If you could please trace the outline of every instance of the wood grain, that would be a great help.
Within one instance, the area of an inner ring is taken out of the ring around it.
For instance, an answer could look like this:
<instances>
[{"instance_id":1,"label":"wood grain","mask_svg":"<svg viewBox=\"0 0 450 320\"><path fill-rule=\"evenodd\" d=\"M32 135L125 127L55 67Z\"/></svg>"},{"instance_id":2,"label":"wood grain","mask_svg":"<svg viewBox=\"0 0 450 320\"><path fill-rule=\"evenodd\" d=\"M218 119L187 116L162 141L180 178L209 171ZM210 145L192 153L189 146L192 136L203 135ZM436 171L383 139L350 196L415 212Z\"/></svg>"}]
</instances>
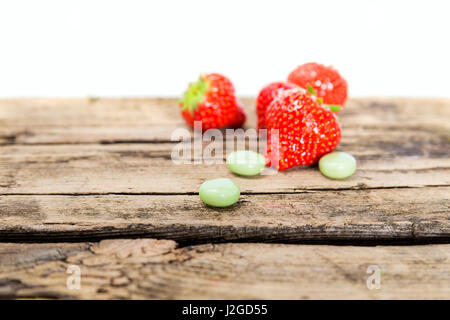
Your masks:
<instances>
[{"instance_id":1,"label":"wood grain","mask_svg":"<svg viewBox=\"0 0 450 320\"><path fill-rule=\"evenodd\" d=\"M238 203L229 208L215 209L204 205L196 195L136 195L46 196L40 195L0 196L0 240L6 241L17 240L26 241L65 240L100 239L110 237L151 237L171 239L186 243L238 241L281 242L297 242L316 241L328 242L348 240L356 244L368 241L413 242L450 241L450 187L423 188L331 191L321 191L292 194L251 194L242 196Z\"/></svg>"},{"instance_id":2,"label":"wood grain","mask_svg":"<svg viewBox=\"0 0 450 320\"><path fill-rule=\"evenodd\" d=\"M380 141L377 147L371 146L369 141L360 146L355 143L351 146L339 148L354 154L358 162L358 169L355 175L346 180L336 181L323 177L316 167L298 167L269 176L260 176L249 178L237 176L230 172L224 164L174 164L171 158L172 144L59 145L55 146L0 146L0 194L103 194L112 193L151 194L166 194L197 193L201 183L208 179L216 177L228 177L236 181L243 193L265 193L298 192L308 190L327 189L331 190L400 187L450 186L450 145L440 141L438 147L441 153L433 157L428 154L433 145L424 143L405 156L405 149L401 147L396 148Z\"/></svg>"},{"instance_id":3,"label":"wood grain","mask_svg":"<svg viewBox=\"0 0 450 320\"><path fill-rule=\"evenodd\" d=\"M234 240L296 242L315 240L333 241L342 240L401 241L444 241L449 238L450 134L450 101L434 99L352 99L342 114L343 136L339 149L354 154L358 161L358 169L355 175L343 181L333 181L322 176L316 167L296 168L270 176L246 178L233 175L223 164L174 164L170 156L176 142L169 141L172 130L184 126L175 102L171 99L17 99L0 101L0 167L0 239L40 240L44 237L63 240L98 239L105 237L132 236L158 237L186 242L230 241ZM196 196L201 182L214 177L229 177L239 185L243 196L236 206L222 210L205 207ZM255 123L252 99L244 99L249 119L247 127Z\"/></svg>"},{"instance_id":4,"label":"wood grain","mask_svg":"<svg viewBox=\"0 0 450 320\"><path fill-rule=\"evenodd\" d=\"M176 103L176 99L114 99L87 98L83 99L0 99L0 144L57 144L80 143L148 142L169 141L173 131L178 128L187 128L179 114L179 108ZM427 132L435 136L444 135L448 138L450 130L450 99L428 99L360 98L350 100L340 115L344 129L344 135L362 138L377 132L383 135L410 133L420 135ZM242 99L248 118L245 128L256 127L255 99Z\"/></svg>"},{"instance_id":5,"label":"wood grain","mask_svg":"<svg viewBox=\"0 0 450 320\"><path fill-rule=\"evenodd\" d=\"M364 245L385 244L450 243L450 99L352 99L341 114L343 134L339 149L354 154L358 162L357 174L346 180L334 181L324 178L315 167L293 169L270 176L243 178L231 174L223 164L173 164L170 153L178 141L170 138L175 129L186 128L174 99L18 99L0 100L0 243L0 287L0 298L198 299L450 299L449 244L397 246L329 246L316 243ZM241 188L241 200L232 207L221 209L210 208L201 203L197 194L199 185L207 179L218 176L231 177ZM66 285L68 265L78 265L82 272L82 290L69 290ZM369 290L366 285L368 265L377 265L383 270L380 290ZM254 99L242 99L248 115L247 128L255 127Z\"/></svg>"},{"instance_id":6,"label":"wood grain","mask_svg":"<svg viewBox=\"0 0 450 320\"><path fill-rule=\"evenodd\" d=\"M242 193L272 193L324 189L347 189L440 186L450 186L450 101L443 99L352 99L342 113L343 137L338 150L350 152L357 157L359 169L353 177L344 181L332 181L322 177L316 168L295 168L270 177L260 177L249 179L233 176L223 164L207 165L175 165L171 160L171 153L175 145L171 140L171 133L177 128L185 128L174 99L15 99L0 101L0 142L5 145L0 147L0 194L104 194L108 193L157 194L196 193L200 184L212 176L223 176L233 178L241 187ZM255 124L254 99L243 99L249 116L247 128Z\"/></svg>"},{"instance_id":7,"label":"wood grain","mask_svg":"<svg viewBox=\"0 0 450 320\"><path fill-rule=\"evenodd\" d=\"M98 243L83 243L76 247L72 244L0 244L0 298L101 299L344 299L450 299L450 245L357 247L345 246L257 244L227 244L190 246L176 249L176 242L150 239L120 239L102 241ZM69 265L78 265L81 271L81 290L69 290L65 284L69 275L66 271ZM369 290L367 286L367 267L377 265L381 271L380 289ZM24 250L32 257L26 264L19 255L3 253ZM64 257L53 252L64 252Z\"/></svg>"}]
</instances>

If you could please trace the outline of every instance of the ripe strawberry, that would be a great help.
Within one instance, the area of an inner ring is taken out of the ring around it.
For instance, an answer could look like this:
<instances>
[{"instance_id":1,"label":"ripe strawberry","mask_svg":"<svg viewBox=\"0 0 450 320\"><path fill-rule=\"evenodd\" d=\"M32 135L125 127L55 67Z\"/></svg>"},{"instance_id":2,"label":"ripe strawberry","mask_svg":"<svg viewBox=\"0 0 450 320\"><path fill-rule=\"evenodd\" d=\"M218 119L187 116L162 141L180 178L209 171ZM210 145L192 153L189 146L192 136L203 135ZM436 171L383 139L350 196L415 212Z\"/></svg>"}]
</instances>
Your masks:
<instances>
[{"instance_id":1,"label":"ripe strawberry","mask_svg":"<svg viewBox=\"0 0 450 320\"><path fill-rule=\"evenodd\" d=\"M318 103L316 98L301 88L298 88L281 91L269 106L266 113L266 124L268 131L268 139L266 151L266 157L269 166L274 152L278 151L278 164L274 164L279 170L283 170L300 165L311 165L316 163L322 155L326 154L334 150L337 146L341 137L341 128L336 116L332 111ZM276 134L275 129L279 130L278 149L272 134ZM272 143L275 147L272 151Z\"/></svg>"},{"instance_id":2,"label":"ripe strawberry","mask_svg":"<svg viewBox=\"0 0 450 320\"><path fill-rule=\"evenodd\" d=\"M279 90L291 89L297 87L296 85L290 83L280 82L274 82L265 86L260 92L257 98L257 102L256 106L258 119L258 129L262 129L266 128L265 121L265 116L266 110L269 105L273 100L277 94Z\"/></svg>"},{"instance_id":3,"label":"ripe strawberry","mask_svg":"<svg viewBox=\"0 0 450 320\"><path fill-rule=\"evenodd\" d=\"M288 75L288 82L295 84L306 89L309 85L315 91L318 97L323 99L323 103L327 105L336 105L341 106L342 109L347 99L347 92L348 86L346 81L334 68L315 63L308 63L298 67Z\"/></svg>"},{"instance_id":4,"label":"ripe strawberry","mask_svg":"<svg viewBox=\"0 0 450 320\"><path fill-rule=\"evenodd\" d=\"M239 127L244 123L246 117L242 107L235 95L235 90L233 85L229 79L220 74L213 73L209 74L203 74L199 77L198 81L194 83L190 83L188 88L185 92L183 98L179 100L182 114L188 124L192 127L194 126L194 121L202 121L202 129L207 130L212 128Z\"/></svg>"}]
</instances>

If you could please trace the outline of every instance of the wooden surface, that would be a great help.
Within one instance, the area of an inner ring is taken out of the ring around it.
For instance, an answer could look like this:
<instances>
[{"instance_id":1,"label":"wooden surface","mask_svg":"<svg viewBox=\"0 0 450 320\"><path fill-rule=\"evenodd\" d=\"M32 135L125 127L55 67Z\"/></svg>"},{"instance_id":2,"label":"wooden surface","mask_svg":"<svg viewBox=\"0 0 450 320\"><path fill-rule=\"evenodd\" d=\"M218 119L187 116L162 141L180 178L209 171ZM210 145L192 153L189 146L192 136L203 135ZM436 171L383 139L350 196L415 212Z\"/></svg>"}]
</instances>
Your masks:
<instances>
[{"instance_id":1,"label":"wooden surface","mask_svg":"<svg viewBox=\"0 0 450 320\"><path fill-rule=\"evenodd\" d=\"M177 248L174 241L146 239L134 240L117 240L104 240L99 243L55 244L0 244L1 261L0 270L0 298L85 298L108 299L114 298L155 299L345 299L351 298L368 299L448 299L450 295L450 245L357 247L314 245L254 244L209 244ZM77 290L66 288L67 270L70 265L79 265L81 273L81 288ZM377 265L380 269L380 288L369 290L367 286L368 266Z\"/></svg>"},{"instance_id":2,"label":"wooden surface","mask_svg":"<svg viewBox=\"0 0 450 320\"><path fill-rule=\"evenodd\" d=\"M357 174L347 180L335 181L324 178L316 167L292 169L275 175L244 178L231 174L224 165L174 164L169 157L177 141L171 141L171 133L178 128L186 128L174 99L22 99L0 100L0 242L0 294L6 297L143 298L323 298L441 298L450 298L448 251L450 239L450 99L352 99L341 114L343 137L338 149L354 154L358 162ZM240 185L242 194L240 201L230 208L218 209L209 208L200 202L197 195L199 184L212 177L230 177ZM66 292L64 276L68 257L77 261L98 279L79 292ZM386 275L389 285L376 292L367 289L362 278L367 264L384 264L396 272ZM98 249L113 243L124 243L124 248L143 247L129 263L115 257L118 253L99 253ZM249 118L245 128L252 128L256 122L253 99L243 99ZM84 255L93 260L110 259L106 272L102 267L84 265ZM167 252L147 255L145 251L161 246L169 248ZM350 245L393 245L402 243L410 246L355 247ZM110 240L96 243L106 238L141 238L136 240ZM315 270L323 271L323 279L314 279ZM168 239L159 243L144 238ZM205 274L196 275L195 268L200 268ZM231 241L244 243L236 244L215 244ZM104 278L94 275L104 270ZM191 278L180 282L180 276Z\"/></svg>"},{"instance_id":3,"label":"wooden surface","mask_svg":"<svg viewBox=\"0 0 450 320\"><path fill-rule=\"evenodd\" d=\"M0 196L0 214L2 218L0 239L4 241L13 240L67 240L100 239L106 237L144 236L171 239L186 243L237 241L286 242L354 240L356 244L366 241L419 241L448 240L450 233L448 196L450 188L446 187L428 188L410 188L371 190L317 191L312 193L244 195L238 204L226 209L211 209L200 203L197 195L112 195L81 196L15 195Z\"/></svg>"}]
</instances>

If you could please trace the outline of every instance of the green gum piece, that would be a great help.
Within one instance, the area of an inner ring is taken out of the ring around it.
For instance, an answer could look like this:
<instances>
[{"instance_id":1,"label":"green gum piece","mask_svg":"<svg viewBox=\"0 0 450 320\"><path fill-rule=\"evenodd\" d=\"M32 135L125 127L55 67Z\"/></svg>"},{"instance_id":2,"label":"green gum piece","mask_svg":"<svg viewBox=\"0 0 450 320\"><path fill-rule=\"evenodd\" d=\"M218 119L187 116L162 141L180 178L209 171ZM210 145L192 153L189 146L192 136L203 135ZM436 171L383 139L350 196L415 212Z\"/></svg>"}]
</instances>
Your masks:
<instances>
[{"instance_id":1,"label":"green gum piece","mask_svg":"<svg viewBox=\"0 0 450 320\"><path fill-rule=\"evenodd\" d=\"M199 192L200 199L206 204L210 206L217 207L224 207L231 206L239 200L240 194L240 190L238 186L231 180L227 178L218 178L216 179L208 180L203 183L200 187Z\"/></svg>"},{"instance_id":2,"label":"green gum piece","mask_svg":"<svg viewBox=\"0 0 450 320\"><path fill-rule=\"evenodd\" d=\"M253 151L245 150L231 152L227 157L226 163L228 168L234 173L239 175L248 176L252 176L259 175L262 171L266 165L266 161L263 155Z\"/></svg>"},{"instance_id":3,"label":"green gum piece","mask_svg":"<svg viewBox=\"0 0 450 320\"><path fill-rule=\"evenodd\" d=\"M349 177L355 173L357 165L356 160L353 156L345 152L332 152L322 157L319 162L319 169L322 174L327 177L333 179L344 179Z\"/></svg>"}]
</instances>

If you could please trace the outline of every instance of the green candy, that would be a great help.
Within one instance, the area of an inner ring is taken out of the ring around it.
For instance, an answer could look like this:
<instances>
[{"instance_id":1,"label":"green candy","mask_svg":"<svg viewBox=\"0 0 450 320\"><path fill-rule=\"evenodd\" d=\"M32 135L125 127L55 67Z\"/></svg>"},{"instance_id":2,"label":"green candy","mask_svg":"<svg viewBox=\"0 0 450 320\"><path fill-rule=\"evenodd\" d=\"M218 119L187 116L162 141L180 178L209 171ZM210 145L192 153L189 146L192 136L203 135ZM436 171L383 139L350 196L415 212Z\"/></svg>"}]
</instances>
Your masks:
<instances>
[{"instance_id":1,"label":"green candy","mask_svg":"<svg viewBox=\"0 0 450 320\"><path fill-rule=\"evenodd\" d=\"M237 151L230 153L227 157L226 163L228 168L234 173L245 176L254 176L260 174L266 165L266 161L263 155L253 151L245 150Z\"/></svg>"},{"instance_id":2,"label":"green candy","mask_svg":"<svg viewBox=\"0 0 450 320\"><path fill-rule=\"evenodd\" d=\"M240 190L238 186L231 180L227 178L219 178L206 181L200 186L199 193L200 198L205 204L216 207L224 207L231 206L239 200Z\"/></svg>"},{"instance_id":3,"label":"green candy","mask_svg":"<svg viewBox=\"0 0 450 320\"><path fill-rule=\"evenodd\" d=\"M345 152L332 152L322 157L319 162L319 168L322 174L329 178L334 179L344 179L353 175L356 170L356 162L355 158L351 155Z\"/></svg>"}]
</instances>

